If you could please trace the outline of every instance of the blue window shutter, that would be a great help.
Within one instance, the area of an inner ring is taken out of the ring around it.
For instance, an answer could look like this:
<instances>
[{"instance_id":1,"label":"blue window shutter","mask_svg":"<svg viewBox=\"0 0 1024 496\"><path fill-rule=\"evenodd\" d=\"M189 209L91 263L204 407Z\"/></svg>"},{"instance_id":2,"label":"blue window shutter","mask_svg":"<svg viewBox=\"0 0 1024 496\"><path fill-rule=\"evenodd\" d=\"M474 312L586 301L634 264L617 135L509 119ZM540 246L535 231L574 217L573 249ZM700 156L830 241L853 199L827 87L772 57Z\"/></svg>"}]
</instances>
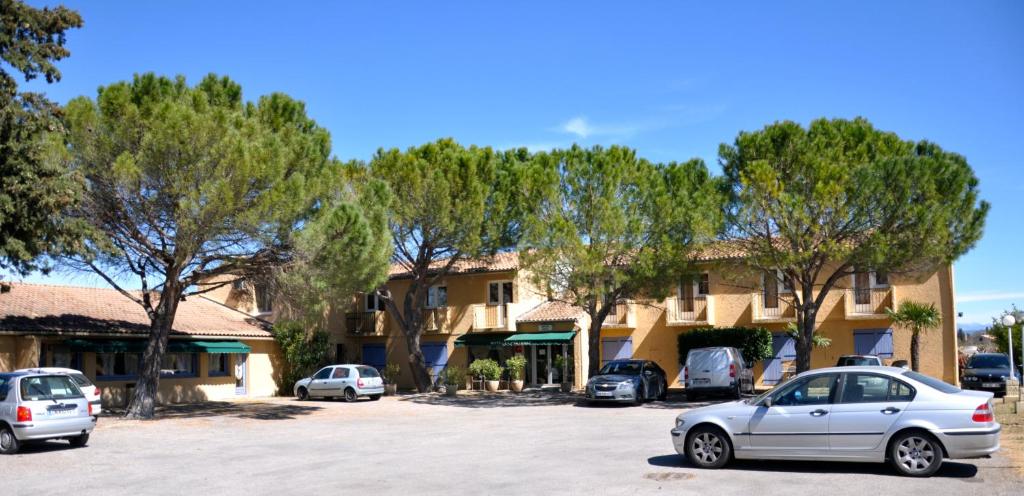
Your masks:
<instances>
[{"instance_id":1,"label":"blue window shutter","mask_svg":"<svg viewBox=\"0 0 1024 496\"><path fill-rule=\"evenodd\" d=\"M876 353L879 357L888 358L892 358L894 354L893 335L892 329L884 329L878 331L878 338L876 346Z\"/></svg>"},{"instance_id":2,"label":"blue window shutter","mask_svg":"<svg viewBox=\"0 0 1024 496\"><path fill-rule=\"evenodd\" d=\"M377 368L378 370L382 370L386 364L386 352L385 345L381 344L364 344L362 348L363 363Z\"/></svg>"}]
</instances>

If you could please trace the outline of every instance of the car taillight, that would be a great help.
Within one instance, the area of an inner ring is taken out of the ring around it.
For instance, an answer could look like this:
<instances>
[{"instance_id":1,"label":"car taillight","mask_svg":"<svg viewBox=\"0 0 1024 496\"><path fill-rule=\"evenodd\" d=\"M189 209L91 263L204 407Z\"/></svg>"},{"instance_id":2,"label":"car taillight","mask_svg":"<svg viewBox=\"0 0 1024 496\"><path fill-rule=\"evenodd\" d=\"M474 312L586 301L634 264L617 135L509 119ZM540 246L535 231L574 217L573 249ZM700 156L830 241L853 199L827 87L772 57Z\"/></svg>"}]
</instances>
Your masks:
<instances>
[{"instance_id":1,"label":"car taillight","mask_svg":"<svg viewBox=\"0 0 1024 496\"><path fill-rule=\"evenodd\" d=\"M94 390L94 396L98 396L97 397L101 395L101 389L98 387L97 386Z\"/></svg>"},{"instance_id":2,"label":"car taillight","mask_svg":"<svg viewBox=\"0 0 1024 496\"><path fill-rule=\"evenodd\" d=\"M994 416L990 406L987 402L977 407L972 417L973 422L986 423L994 421Z\"/></svg>"},{"instance_id":3,"label":"car taillight","mask_svg":"<svg viewBox=\"0 0 1024 496\"><path fill-rule=\"evenodd\" d=\"M730 364L729 371L729 377L731 378L735 378L736 376L736 368L735 364Z\"/></svg>"},{"instance_id":4,"label":"car taillight","mask_svg":"<svg viewBox=\"0 0 1024 496\"><path fill-rule=\"evenodd\" d=\"M360 388L364 387L364 382L361 378L357 380L357 384Z\"/></svg>"},{"instance_id":5,"label":"car taillight","mask_svg":"<svg viewBox=\"0 0 1024 496\"><path fill-rule=\"evenodd\" d=\"M688 380L688 367L684 367L683 374L684 372L684 381L687 380Z\"/></svg>"},{"instance_id":6,"label":"car taillight","mask_svg":"<svg viewBox=\"0 0 1024 496\"><path fill-rule=\"evenodd\" d=\"M90 417L93 413L93 408L91 403L89 403L87 404L88 410L88 415L90 415Z\"/></svg>"},{"instance_id":7,"label":"car taillight","mask_svg":"<svg viewBox=\"0 0 1024 496\"><path fill-rule=\"evenodd\" d=\"M23 406L19 406L17 409L16 418L18 422L31 422L33 418L31 411L28 407Z\"/></svg>"}]
</instances>

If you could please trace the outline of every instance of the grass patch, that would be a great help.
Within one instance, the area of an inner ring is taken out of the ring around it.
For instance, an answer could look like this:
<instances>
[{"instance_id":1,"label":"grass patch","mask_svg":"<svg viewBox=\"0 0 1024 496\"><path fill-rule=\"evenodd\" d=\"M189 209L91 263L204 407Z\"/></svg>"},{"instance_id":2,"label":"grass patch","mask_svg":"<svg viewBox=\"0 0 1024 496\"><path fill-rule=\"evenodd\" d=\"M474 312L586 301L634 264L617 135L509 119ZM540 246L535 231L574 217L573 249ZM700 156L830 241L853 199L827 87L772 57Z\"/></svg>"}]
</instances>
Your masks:
<instances>
[{"instance_id":1,"label":"grass patch","mask_svg":"<svg viewBox=\"0 0 1024 496\"><path fill-rule=\"evenodd\" d=\"M1015 403L1004 403L999 400L994 400L994 412L998 421L1002 426L1002 431L1000 436L1001 452L1010 459L1018 472L1024 473L1024 414L1017 414Z\"/></svg>"}]
</instances>

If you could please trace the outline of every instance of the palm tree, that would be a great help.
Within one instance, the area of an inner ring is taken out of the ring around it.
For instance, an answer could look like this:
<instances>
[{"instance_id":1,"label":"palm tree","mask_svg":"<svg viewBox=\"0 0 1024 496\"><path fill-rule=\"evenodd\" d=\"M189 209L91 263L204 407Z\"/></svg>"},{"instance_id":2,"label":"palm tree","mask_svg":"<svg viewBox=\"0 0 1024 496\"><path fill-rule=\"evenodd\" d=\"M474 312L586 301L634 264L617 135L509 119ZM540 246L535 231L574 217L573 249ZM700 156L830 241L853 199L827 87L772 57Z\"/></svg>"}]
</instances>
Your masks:
<instances>
[{"instance_id":1,"label":"palm tree","mask_svg":"<svg viewBox=\"0 0 1024 496\"><path fill-rule=\"evenodd\" d=\"M898 311L894 311L891 307L886 309L887 314L894 324L912 331L911 344L911 366L914 371L919 371L919 338L921 331L939 327L941 323L941 314L934 304L925 304L912 301L905 301L900 304Z\"/></svg>"}]
</instances>

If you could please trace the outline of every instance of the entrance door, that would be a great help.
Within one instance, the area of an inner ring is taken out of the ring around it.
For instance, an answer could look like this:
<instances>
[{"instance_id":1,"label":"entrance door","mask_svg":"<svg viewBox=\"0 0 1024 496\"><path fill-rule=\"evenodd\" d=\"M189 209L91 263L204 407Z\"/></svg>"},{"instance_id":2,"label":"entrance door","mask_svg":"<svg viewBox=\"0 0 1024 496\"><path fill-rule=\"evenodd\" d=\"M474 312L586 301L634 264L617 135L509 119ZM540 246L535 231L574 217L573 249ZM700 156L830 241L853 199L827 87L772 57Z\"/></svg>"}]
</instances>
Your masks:
<instances>
[{"instance_id":1,"label":"entrance door","mask_svg":"<svg viewBox=\"0 0 1024 496\"><path fill-rule=\"evenodd\" d=\"M552 362L551 349L550 345L531 346L533 353L533 359L534 363L533 370L533 385L536 386L551 384L551 366Z\"/></svg>"},{"instance_id":2,"label":"entrance door","mask_svg":"<svg viewBox=\"0 0 1024 496\"><path fill-rule=\"evenodd\" d=\"M384 344L362 344L362 363L373 367L380 371L386 366L386 350Z\"/></svg>"},{"instance_id":3,"label":"entrance door","mask_svg":"<svg viewBox=\"0 0 1024 496\"><path fill-rule=\"evenodd\" d=\"M763 379L764 385L776 385L780 383L783 377L784 362L794 360L796 355L795 350L795 339L786 334L773 334L773 357L766 362L764 372Z\"/></svg>"},{"instance_id":4,"label":"entrance door","mask_svg":"<svg viewBox=\"0 0 1024 496\"><path fill-rule=\"evenodd\" d=\"M866 305L870 304L870 273L866 272L857 272L854 276L854 284L855 304L860 305Z\"/></svg>"},{"instance_id":5,"label":"entrance door","mask_svg":"<svg viewBox=\"0 0 1024 496\"><path fill-rule=\"evenodd\" d=\"M234 372L236 384L235 395L247 395L247 354L235 354L235 359Z\"/></svg>"},{"instance_id":6,"label":"entrance door","mask_svg":"<svg viewBox=\"0 0 1024 496\"><path fill-rule=\"evenodd\" d=\"M442 370L446 367L448 359L447 345L443 343L430 343L428 344L421 344L421 349L423 353L426 365L431 374L432 382L436 381Z\"/></svg>"}]
</instances>

